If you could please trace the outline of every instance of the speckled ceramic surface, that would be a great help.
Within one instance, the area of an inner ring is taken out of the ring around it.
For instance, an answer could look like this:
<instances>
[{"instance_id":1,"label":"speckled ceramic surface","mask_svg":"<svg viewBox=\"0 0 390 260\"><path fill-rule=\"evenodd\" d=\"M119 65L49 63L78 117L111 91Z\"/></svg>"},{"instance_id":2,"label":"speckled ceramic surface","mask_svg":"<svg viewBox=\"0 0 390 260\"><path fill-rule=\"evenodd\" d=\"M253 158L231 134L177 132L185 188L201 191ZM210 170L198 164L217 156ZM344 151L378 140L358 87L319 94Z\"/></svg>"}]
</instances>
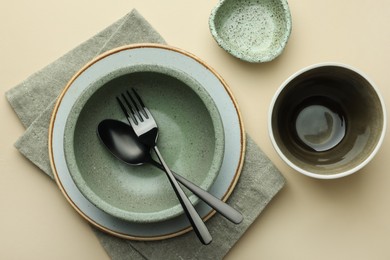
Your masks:
<instances>
[{"instance_id":1,"label":"speckled ceramic surface","mask_svg":"<svg viewBox=\"0 0 390 260\"><path fill-rule=\"evenodd\" d=\"M290 36L292 25L291 17L287 1L285 0L221 0L213 10L209 19L209 25L211 33L219 45L229 53L236 57L249 62L267 62L272 60L281 54Z\"/></svg>"},{"instance_id":2,"label":"speckled ceramic surface","mask_svg":"<svg viewBox=\"0 0 390 260\"><path fill-rule=\"evenodd\" d=\"M299 71L285 81L275 95L270 107L269 124L269 131L273 145L285 162L298 171L308 176L323 179L339 178L353 173L365 166L377 152L383 141L386 130L386 112L383 100L374 83L363 73L350 66L337 63L323 63L310 66Z\"/></svg>"},{"instance_id":3,"label":"speckled ceramic surface","mask_svg":"<svg viewBox=\"0 0 390 260\"><path fill-rule=\"evenodd\" d=\"M197 75L190 75L170 66L162 59L159 64L150 63L146 60L160 49L137 48L107 55L89 67L88 71L79 75L76 81L84 76L94 78L73 105L66 124L64 141L66 159L69 171L79 189L95 206L112 215L128 221L139 222L158 222L174 217L182 213L182 208L165 174L151 165L133 166L127 165L114 157L98 139L96 132L98 122L109 118L127 121L115 98L119 94L132 87L137 90L153 115L159 127L158 146L170 168L206 190L210 188L219 172L223 157L224 145L224 133L221 119L217 108L213 100L196 78ZM192 194L190 198L195 203L198 199ZM110 65L116 60L116 68Z\"/></svg>"},{"instance_id":4,"label":"speckled ceramic surface","mask_svg":"<svg viewBox=\"0 0 390 260\"><path fill-rule=\"evenodd\" d=\"M106 232L123 238L135 240L158 240L173 237L190 231L191 227L185 215L181 214L171 219L159 222L135 222L122 220L109 214L92 204L80 191L71 177L64 153L64 135L66 122L71 112L74 103L88 86L87 82L94 80L87 77L82 77L68 85L61 94L54 109L51 123L49 139L52 163L57 182L68 200L78 213L96 227ZM141 48L159 49L150 57L138 56L134 52L132 56L136 61L140 59L144 62L155 63L162 62L162 58L174 68L178 68L184 72L195 75L199 82L207 91L214 101L219 111L224 128L225 140L223 159L220 172L209 190L213 195L225 201L229 197L236 185L242 168L245 151L245 134L242 121L237 104L227 85L218 74L196 57L186 52L164 45L148 44L125 46L121 50ZM196 206L196 210L205 221L215 213L206 203L199 201Z\"/></svg>"}]
</instances>

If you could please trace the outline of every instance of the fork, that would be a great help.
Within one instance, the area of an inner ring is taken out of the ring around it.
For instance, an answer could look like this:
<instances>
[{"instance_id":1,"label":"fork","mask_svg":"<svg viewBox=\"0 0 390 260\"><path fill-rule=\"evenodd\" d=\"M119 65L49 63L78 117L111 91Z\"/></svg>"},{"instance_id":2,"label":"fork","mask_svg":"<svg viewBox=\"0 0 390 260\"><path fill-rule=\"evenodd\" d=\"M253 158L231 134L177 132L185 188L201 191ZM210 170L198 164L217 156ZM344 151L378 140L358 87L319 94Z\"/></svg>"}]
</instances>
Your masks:
<instances>
[{"instance_id":1,"label":"fork","mask_svg":"<svg viewBox=\"0 0 390 260\"><path fill-rule=\"evenodd\" d=\"M149 147L153 148L160 162L163 166L169 180L183 208L185 213L198 237L202 243L206 245L212 242L212 238L205 224L176 180L173 174L165 162L156 144L158 136L158 127L152 115L145 105L140 97L134 89L132 89L135 99L128 90L120 95L124 101L126 107L122 102L120 97L116 97L119 104L126 116L129 122L140 141Z\"/></svg>"}]
</instances>

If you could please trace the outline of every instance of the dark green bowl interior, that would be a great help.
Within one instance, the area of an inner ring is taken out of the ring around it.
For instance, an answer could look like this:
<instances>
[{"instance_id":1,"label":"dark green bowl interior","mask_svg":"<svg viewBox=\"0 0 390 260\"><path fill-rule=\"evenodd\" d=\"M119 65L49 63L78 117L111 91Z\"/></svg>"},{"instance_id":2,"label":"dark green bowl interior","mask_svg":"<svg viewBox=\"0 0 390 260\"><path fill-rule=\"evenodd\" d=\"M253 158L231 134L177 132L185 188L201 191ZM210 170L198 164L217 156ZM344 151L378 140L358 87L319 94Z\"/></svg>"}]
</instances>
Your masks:
<instances>
[{"instance_id":1,"label":"dark green bowl interior","mask_svg":"<svg viewBox=\"0 0 390 260\"><path fill-rule=\"evenodd\" d=\"M275 102L271 118L272 129L276 144L289 161L298 167L311 173L327 175L341 173L357 167L371 155L381 138L384 127L384 115L381 101L375 89L366 79L356 72L346 68L335 66L323 66L304 72L293 79L283 88ZM304 108L312 105L323 106L330 110L335 111L334 118L328 112L323 118L331 125L336 120L342 122L345 132L337 133L335 129L324 129L324 123L318 118L311 118L313 122L302 120L307 125L301 124L299 130L309 132L317 128L319 135L307 136L316 142L321 143L324 136L335 143L325 144L330 149L317 150L313 149L300 139L300 133L297 133L297 115ZM322 125L316 125L316 121L322 123ZM334 136L333 140L328 136Z\"/></svg>"}]
</instances>

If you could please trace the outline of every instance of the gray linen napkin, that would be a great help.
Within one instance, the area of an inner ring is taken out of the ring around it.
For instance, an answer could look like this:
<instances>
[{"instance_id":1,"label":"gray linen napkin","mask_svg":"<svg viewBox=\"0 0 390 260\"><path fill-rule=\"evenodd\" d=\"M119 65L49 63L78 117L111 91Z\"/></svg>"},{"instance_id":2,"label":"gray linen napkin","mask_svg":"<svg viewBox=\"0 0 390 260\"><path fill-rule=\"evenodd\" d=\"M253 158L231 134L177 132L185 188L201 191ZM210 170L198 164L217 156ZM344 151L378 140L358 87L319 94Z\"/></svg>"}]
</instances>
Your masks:
<instances>
[{"instance_id":1,"label":"gray linen napkin","mask_svg":"<svg viewBox=\"0 0 390 260\"><path fill-rule=\"evenodd\" d=\"M51 113L57 97L70 78L86 63L104 51L127 44L144 42L165 43L162 38L137 11L134 10L93 37L50 64L7 92L6 97L27 130L15 143L15 147L26 157L52 178L53 177L48 156L48 129ZM129 241L106 234L94 228L94 230L102 245L112 259L219 259L223 258L270 201L285 184L284 178L272 163L247 134L247 147L243 170L238 183L228 202L243 213L244 221L239 225L233 224L217 214L208 221L207 225L213 238L212 244L207 246L201 245L193 232L174 238L162 241L148 242Z\"/></svg>"}]
</instances>

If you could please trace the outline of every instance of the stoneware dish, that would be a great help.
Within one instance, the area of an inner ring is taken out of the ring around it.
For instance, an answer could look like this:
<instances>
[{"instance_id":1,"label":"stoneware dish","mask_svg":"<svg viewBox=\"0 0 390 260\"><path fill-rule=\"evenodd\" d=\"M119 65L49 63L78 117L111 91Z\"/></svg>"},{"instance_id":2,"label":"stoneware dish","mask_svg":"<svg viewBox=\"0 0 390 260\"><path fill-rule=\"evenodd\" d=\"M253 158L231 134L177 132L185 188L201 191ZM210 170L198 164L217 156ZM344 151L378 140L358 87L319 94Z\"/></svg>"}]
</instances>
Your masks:
<instances>
[{"instance_id":1,"label":"stoneware dish","mask_svg":"<svg viewBox=\"0 0 390 260\"><path fill-rule=\"evenodd\" d=\"M212 11L209 20L209 27L212 35L218 44L222 48L232 55L245 61L256 63L271 61L281 54L286 45L290 35L292 26L291 16L288 5L287 0L221 0Z\"/></svg>"},{"instance_id":2,"label":"stoneware dish","mask_svg":"<svg viewBox=\"0 0 390 260\"><path fill-rule=\"evenodd\" d=\"M96 64L101 59L108 55L118 53L117 60L113 65L124 62L157 64L161 63L180 70L184 73L193 75L205 89L214 101L219 111L224 129L225 141L221 170L216 179L208 191L221 200L226 201L233 190L239 178L243 163L245 151L245 133L240 113L235 99L226 83L215 71L194 55L179 49L163 45L151 44L141 44L122 47L97 58L83 68L70 82L61 94L54 108L49 131L49 152L51 165L57 184L72 207L85 219L95 227L108 233L122 238L134 240L158 240L170 238L186 233L192 229L184 213L172 218L158 222L139 222L127 221L113 216L97 207L81 193L70 174L64 152L64 135L67 119L71 114L72 108L78 98L95 80L92 76L100 69ZM216 213L206 203L199 201L196 205L196 209L205 222ZM148 49L154 54L146 57L140 48Z\"/></svg>"},{"instance_id":3,"label":"stoneware dish","mask_svg":"<svg viewBox=\"0 0 390 260\"><path fill-rule=\"evenodd\" d=\"M182 213L182 208L165 174L150 165L135 166L127 165L113 156L100 141L96 133L99 122L105 119L116 119L127 122L125 117L115 97L132 88L136 89L153 115L159 128L158 146L170 168L184 177L206 190L210 188L218 174L222 163L224 147L224 134L222 122L217 108L212 98L195 77L167 64L164 59L158 64L147 62L147 56L153 56L156 49L139 48L132 51L113 53L96 62L93 66L98 68L95 73L87 76L95 78L74 103L68 117L64 134L65 156L70 173L80 191L97 207L114 216L128 221L139 222L156 222L172 218ZM198 201L197 197L188 193L193 204ZM134 51L138 54L141 60L132 59Z\"/></svg>"},{"instance_id":4,"label":"stoneware dish","mask_svg":"<svg viewBox=\"0 0 390 260\"><path fill-rule=\"evenodd\" d=\"M361 72L349 66L336 63L324 63L311 66L297 72L284 82L273 98L269 114L269 131L272 142L276 150L285 162L298 171L308 176L323 179L339 178L353 173L365 166L377 152L384 138L387 120L384 102L374 83Z\"/></svg>"}]
</instances>

